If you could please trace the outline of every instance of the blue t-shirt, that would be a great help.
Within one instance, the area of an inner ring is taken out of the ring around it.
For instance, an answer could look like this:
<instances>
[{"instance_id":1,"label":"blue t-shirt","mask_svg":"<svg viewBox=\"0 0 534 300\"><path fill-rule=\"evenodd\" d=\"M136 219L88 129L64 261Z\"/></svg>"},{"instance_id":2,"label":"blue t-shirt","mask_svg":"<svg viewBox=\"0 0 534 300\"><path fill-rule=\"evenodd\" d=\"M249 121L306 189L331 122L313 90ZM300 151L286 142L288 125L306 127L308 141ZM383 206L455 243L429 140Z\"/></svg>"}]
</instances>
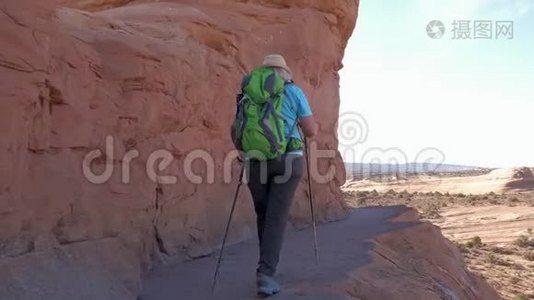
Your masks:
<instances>
[{"instance_id":1,"label":"blue t-shirt","mask_svg":"<svg viewBox=\"0 0 534 300\"><path fill-rule=\"evenodd\" d=\"M284 92L284 96L282 110L282 114L284 118L285 126L285 134L287 138L291 137L301 139L298 129L298 119L306 117L312 116L312 112L307 99L300 87L293 83L285 84Z\"/></svg>"}]
</instances>

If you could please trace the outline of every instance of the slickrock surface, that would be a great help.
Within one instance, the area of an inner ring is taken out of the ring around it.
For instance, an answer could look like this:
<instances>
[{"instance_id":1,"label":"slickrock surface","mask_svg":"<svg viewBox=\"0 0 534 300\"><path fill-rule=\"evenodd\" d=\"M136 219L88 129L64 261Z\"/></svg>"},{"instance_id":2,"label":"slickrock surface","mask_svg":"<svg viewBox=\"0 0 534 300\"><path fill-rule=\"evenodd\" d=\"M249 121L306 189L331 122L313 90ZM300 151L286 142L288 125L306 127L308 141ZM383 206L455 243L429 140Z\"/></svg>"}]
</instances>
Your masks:
<instances>
[{"instance_id":1,"label":"slickrock surface","mask_svg":"<svg viewBox=\"0 0 534 300\"><path fill-rule=\"evenodd\" d=\"M320 226L318 230L320 257L320 265L315 265L312 230L297 231L288 229L286 242L279 271L283 289L274 299L367 299L371 300L394 299L482 299L486 300L499 299L498 295L483 281L465 270L459 251L444 239L437 227L420 221L417 213L402 206L354 209L346 220ZM216 293L211 297L210 288L216 260L215 256L196 260L191 262L157 267L148 275L141 300L192 299L257 299L255 295L255 264L257 260L257 242L252 240L228 248L222 266Z\"/></svg>"}]
</instances>

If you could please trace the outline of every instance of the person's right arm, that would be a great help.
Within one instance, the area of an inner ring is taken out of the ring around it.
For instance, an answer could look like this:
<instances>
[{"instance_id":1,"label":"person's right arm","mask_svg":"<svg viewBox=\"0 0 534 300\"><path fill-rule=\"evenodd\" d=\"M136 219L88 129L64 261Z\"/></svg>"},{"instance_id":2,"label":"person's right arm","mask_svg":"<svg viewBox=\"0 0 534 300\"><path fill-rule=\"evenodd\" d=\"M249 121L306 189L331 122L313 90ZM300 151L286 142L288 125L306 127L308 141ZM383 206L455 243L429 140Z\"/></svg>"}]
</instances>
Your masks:
<instances>
[{"instance_id":1,"label":"person's right arm","mask_svg":"<svg viewBox=\"0 0 534 300\"><path fill-rule=\"evenodd\" d=\"M315 120L313 115L308 101L304 93L300 87L296 86L294 90L297 100L297 116L299 120L300 125L305 136L311 138L318 134L318 125Z\"/></svg>"},{"instance_id":2,"label":"person's right arm","mask_svg":"<svg viewBox=\"0 0 534 300\"><path fill-rule=\"evenodd\" d=\"M318 125L315 121L315 120L312 114L311 116L300 118L300 122L301 126L303 132L306 137L311 138L317 135L318 131Z\"/></svg>"}]
</instances>

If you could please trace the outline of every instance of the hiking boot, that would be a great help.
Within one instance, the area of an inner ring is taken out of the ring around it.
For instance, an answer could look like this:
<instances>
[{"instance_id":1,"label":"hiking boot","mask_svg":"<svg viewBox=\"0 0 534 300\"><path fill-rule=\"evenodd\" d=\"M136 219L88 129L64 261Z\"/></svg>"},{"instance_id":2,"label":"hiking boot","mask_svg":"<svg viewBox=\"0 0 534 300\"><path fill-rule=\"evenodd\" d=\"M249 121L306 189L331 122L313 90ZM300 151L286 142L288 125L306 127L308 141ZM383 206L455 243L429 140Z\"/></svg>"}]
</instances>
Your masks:
<instances>
[{"instance_id":1,"label":"hiking boot","mask_svg":"<svg viewBox=\"0 0 534 300\"><path fill-rule=\"evenodd\" d=\"M278 282L271 276L266 275L261 273L257 273L257 291L260 296L262 296L266 297L274 295L280 292L280 286Z\"/></svg>"}]
</instances>

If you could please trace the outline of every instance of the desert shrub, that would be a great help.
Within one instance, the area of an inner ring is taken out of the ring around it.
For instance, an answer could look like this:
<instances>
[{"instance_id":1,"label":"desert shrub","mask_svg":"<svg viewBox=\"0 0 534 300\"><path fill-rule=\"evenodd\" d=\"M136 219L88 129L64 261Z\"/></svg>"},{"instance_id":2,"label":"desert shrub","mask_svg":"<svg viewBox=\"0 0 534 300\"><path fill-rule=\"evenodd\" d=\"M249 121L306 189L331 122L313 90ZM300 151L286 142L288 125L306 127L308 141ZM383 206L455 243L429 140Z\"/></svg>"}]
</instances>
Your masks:
<instances>
[{"instance_id":1,"label":"desert shrub","mask_svg":"<svg viewBox=\"0 0 534 300\"><path fill-rule=\"evenodd\" d=\"M512 265L510 263L502 259L497 255L493 253L489 252L491 253L486 254L485 261L490 264L495 265L508 266Z\"/></svg>"},{"instance_id":2,"label":"desert shrub","mask_svg":"<svg viewBox=\"0 0 534 300\"><path fill-rule=\"evenodd\" d=\"M367 191L359 191L356 193L356 197L361 198L366 198L368 196L369 192Z\"/></svg>"},{"instance_id":3,"label":"desert shrub","mask_svg":"<svg viewBox=\"0 0 534 300\"><path fill-rule=\"evenodd\" d=\"M464 198L467 196L465 194L461 193L460 193L456 195L456 196L460 198Z\"/></svg>"},{"instance_id":4,"label":"desert shrub","mask_svg":"<svg viewBox=\"0 0 534 300\"><path fill-rule=\"evenodd\" d=\"M510 255L514 254L514 251L510 249L499 247L493 247L489 249L492 252L505 255Z\"/></svg>"},{"instance_id":5,"label":"desert shrub","mask_svg":"<svg viewBox=\"0 0 534 300\"><path fill-rule=\"evenodd\" d=\"M494 253L488 253L485 258L485 262L490 263L488 264L492 264L492 265L497 263L499 259Z\"/></svg>"},{"instance_id":6,"label":"desert shrub","mask_svg":"<svg viewBox=\"0 0 534 300\"><path fill-rule=\"evenodd\" d=\"M510 202L515 203L519 202L519 199L516 197L512 197L514 198L509 199Z\"/></svg>"},{"instance_id":7,"label":"desert shrub","mask_svg":"<svg viewBox=\"0 0 534 300\"><path fill-rule=\"evenodd\" d=\"M466 245L463 244L459 242L454 241L453 244L458 248L461 253L468 253L469 251L469 249L467 249Z\"/></svg>"},{"instance_id":8,"label":"desert shrub","mask_svg":"<svg viewBox=\"0 0 534 300\"><path fill-rule=\"evenodd\" d=\"M527 231L529 234L530 235L532 235L533 231L533 229L532 228L528 228Z\"/></svg>"},{"instance_id":9,"label":"desert shrub","mask_svg":"<svg viewBox=\"0 0 534 300\"><path fill-rule=\"evenodd\" d=\"M529 297L527 295L523 294L519 294L517 295L512 299L515 300L529 300Z\"/></svg>"},{"instance_id":10,"label":"desert shrub","mask_svg":"<svg viewBox=\"0 0 534 300\"><path fill-rule=\"evenodd\" d=\"M534 240L530 240L528 236L524 235L521 235L516 239L515 244L516 245L523 248L534 247Z\"/></svg>"},{"instance_id":11,"label":"desert shrub","mask_svg":"<svg viewBox=\"0 0 534 300\"><path fill-rule=\"evenodd\" d=\"M439 212L439 208L433 206L429 208L428 208L426 212L424 214L425 217L432 219L436 219L441 217L441 216Z\"/></svg>"},{"instance_id":12,"label":"desert shrub","mask_svg":"<svg viewBox=\"0 0 534 300\"><path fill-rule=\"evenodd\" d=\"M523 256L526 260L530 261L534 261L534 251L527 251Z\"/></svg>"},{"instance_id":13,"label":"desert shrub","mask_svg":"<svg viewBox=\"0 0 534 300\"><path fill-rule=\"evenodd\" d=\"M479 248L484 245L483 244L481 238L478 236L476 236L474 237L466 243L466 246L469 248Z\"/></svg>"},{"instance_id":14,"label":"desert shrub","mask_svg":"<svg viewBox=\"0 0 534 300\"><path fill-rule=\"evenodd\" d=\"M514 276L510 278L511 285L512 284L516 284L521 280L516 276Z\"/></svg>"},{"instance_id":15,"label":"desert shrub","mask_svg":"<svg viewBox=\"0 0 534 300\"><path fill-rule=\"evenodd\" d=\"M409 198L413 195L410 193L409 194L407 190L405 190L399 193L399 198Z\"/></svg>"}]
</instances>

